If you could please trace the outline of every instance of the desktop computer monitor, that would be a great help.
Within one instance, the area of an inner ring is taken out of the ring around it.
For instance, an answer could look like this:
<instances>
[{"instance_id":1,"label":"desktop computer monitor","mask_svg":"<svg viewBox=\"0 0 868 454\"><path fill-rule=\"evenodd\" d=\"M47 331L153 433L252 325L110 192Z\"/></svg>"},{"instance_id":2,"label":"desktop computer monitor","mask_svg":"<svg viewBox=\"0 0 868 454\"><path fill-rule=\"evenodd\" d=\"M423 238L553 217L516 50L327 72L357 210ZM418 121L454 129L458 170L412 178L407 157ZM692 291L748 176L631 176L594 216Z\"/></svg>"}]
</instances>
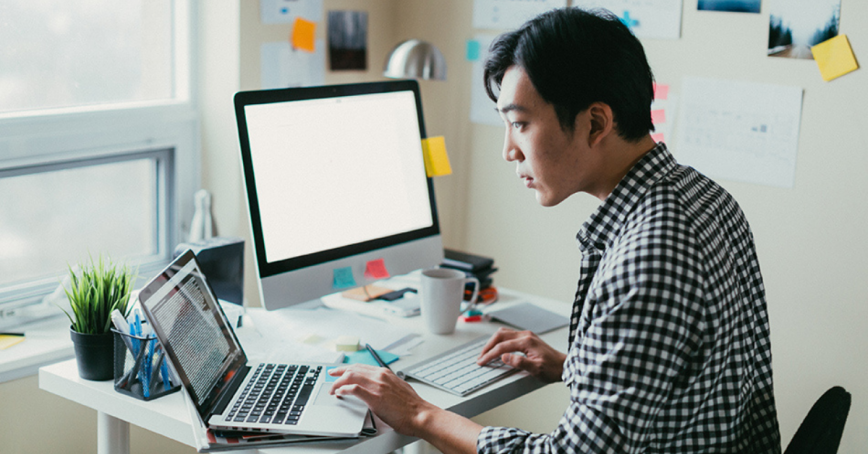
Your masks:
<instances>
[{"instance_id":1,"label":"desktop computer monitor","mask_svg":"<svg viewBox=\"0 0 868 454\"><path fill-rule=\"evenodd\" d=\"M443 254L432 182L426 175L421 139L426 138L418 83L408 80L314 87L238 92L234 99L260 295L264 308L272 310L312 300L350 287L368 284L378 279L367 272L370 265L384 265L390 276L440 264Z\"/></svg>"}]
</instances>

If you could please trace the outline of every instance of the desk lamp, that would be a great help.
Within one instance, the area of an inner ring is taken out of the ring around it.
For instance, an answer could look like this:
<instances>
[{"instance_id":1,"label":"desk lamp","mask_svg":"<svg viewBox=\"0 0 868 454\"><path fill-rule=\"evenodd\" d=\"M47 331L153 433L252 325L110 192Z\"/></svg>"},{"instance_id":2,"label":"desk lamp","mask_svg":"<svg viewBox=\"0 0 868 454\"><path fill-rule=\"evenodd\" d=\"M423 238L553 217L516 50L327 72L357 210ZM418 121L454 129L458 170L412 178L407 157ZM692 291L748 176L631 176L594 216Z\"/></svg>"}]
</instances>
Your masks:
<instances>
[{"instance_id":1,"label":"desk lamp","mask_svg":"<svg viewBox=\"0 0 868 454\"><path fill-rule=\"evenodd\" d=\"M430 80L446 80L446 63L443 54L432 44L415 39L411 39L399 43L390 53L384 68L384 76L391 78L404 79L408 78Z\"/></svg>"}]
</instances>

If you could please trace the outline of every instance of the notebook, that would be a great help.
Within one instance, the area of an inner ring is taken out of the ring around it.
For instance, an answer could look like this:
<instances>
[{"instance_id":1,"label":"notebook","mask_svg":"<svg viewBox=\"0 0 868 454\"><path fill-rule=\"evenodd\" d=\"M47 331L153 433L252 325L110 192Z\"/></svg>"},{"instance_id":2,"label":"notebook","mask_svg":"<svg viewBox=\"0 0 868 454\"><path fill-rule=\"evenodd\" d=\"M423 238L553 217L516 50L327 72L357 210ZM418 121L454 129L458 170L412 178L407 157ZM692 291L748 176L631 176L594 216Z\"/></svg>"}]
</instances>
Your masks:
<instances>
[{"instance_id":1,"label":"notebook","mask_svg":"<svg viewBox=\"0 0 868 454\"><path fill-rule=\"evenodd\" d=\"M247 357L192 252L188 250L177 258L140 291L139 300L146 317L163 347L172 366L206 427L215 430L238 431L254 431L327 436L358 436L363 428L367 412L364 402L352 397L336 397L328 394L330 384L325 383L326 368L335 364L316 363L282 364L248 363Z\"/></svg>"}]
</instances>

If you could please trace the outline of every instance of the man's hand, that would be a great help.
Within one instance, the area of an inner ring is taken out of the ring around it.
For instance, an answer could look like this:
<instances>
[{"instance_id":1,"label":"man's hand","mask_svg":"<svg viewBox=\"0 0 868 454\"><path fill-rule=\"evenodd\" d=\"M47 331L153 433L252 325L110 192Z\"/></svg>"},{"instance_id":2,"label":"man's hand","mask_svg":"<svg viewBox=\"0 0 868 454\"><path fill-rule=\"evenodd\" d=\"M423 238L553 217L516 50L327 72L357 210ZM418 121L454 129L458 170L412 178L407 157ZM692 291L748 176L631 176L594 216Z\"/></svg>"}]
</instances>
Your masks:
<instances>
[{"instance_id":1,"label":"man's hand","mask_svg":"<svg viewBox=\"0 0 868 454\"><path fill-rule=\"evenodd\" d=\"M483 348L476 364L482 365L499 358L506 364L515 368L528 371L532 375L546 382L554 382L562 380L563 366L567 355L556 350L544 342L536 335L529 331L517 331L501 327L489 340Z\"/></svg>"},{"instance_id":2,"label":"man's hand","mask_svg":"<svg viewBox=\"0 0 868 454\"><path fill-rule=\"evenodd\" d=\"M329 393L338 396L354 396L360 399L384 422L400 433L424 439L444 453L465 453L470 454L476 452L476 442L482 427L470 420L439 408L421 398L409 384L387 369L360 364L335 368L329 371L330 375L340 377L333 384Z\"/></svg>"}]
</instances>

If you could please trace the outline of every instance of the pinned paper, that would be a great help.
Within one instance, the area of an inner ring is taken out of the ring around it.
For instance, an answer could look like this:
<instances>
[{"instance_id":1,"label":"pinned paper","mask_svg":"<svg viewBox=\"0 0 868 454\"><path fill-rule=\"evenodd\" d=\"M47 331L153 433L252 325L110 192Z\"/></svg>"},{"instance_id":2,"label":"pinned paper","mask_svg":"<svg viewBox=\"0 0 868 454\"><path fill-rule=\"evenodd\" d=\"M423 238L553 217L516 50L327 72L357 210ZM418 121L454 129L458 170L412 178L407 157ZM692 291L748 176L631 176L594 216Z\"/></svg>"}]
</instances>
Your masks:
<instances>
[{"instance_id":1,"label":"pinned paper","mask_svg":"<svg viewBox=\"0 0 868 454\"><path fill-rule=\"evenodd\" d=\"M381 258L367 262L365 271L364 276L368 279L383 279L391 277L385 266L384 259Z\"/></svg>"},{"instance_id":2,"label":"pinned paper","mask_svg":"<svg viewBox=\"0 0 868 454\"><path fill-rule=\"evenodd\" d=\"M340 268L334 269L333 273L334 277L333 282L333 288L338 289L344 288L353 287L357 285L354 279L353 273L351 267Z\"/></svg>"},{"instance_id":3,"label":"pinned paper","mask_svg":"<svg viewBox=\"0 0 868 454\"><path fill-rule=\"evenodd\" d=\"M445 140L443 136L426 138L422 140L423 155L425 164L426 172L428 177L450 175L452 172L445 144Z\"/></svg>"},{"instance_id":4,"label":"pinned paper","mask_svg":"<svg viewBox=\"0 0 868 454\"><path fill-rule=\"evenodd\" d=\"M859 67L852 50L846 35L839 35L835 37L811 47L811 49L814 59L817 63L822 77L825 81L829 81L860 68Z\"/></svg>"},{"instance_id":5,"label":"pinned paper","mask_svg":"<svg viewBox=\"0 0 868 454\"><path fill-rule=\"evenodd\" d=\"M668 98L669 86L664 84L659 84L655 83L653 84L654 96L654 100L665 100Z\"/></svg>"},{"instance_id":6,"label":"pinned paper","mask_svg":"<svg viewBox=\"0 0 868 454\"><path fill-rule=\"evenodd\" d=\"M651 110L651 117L653 125L661 124L666 122L665 110L663 109Z\"/></svg>"},{"instance_id":7,"label":"pinned paper","mask_svg":"<svg viewBox=\"0 0 868 454\"><path fill-rule=\"evenodd\" d=\"M469 61L478 61L480 58L480 45L479 41L475 40L468 40L466 46L466 59Z\"/></svg>"},{"instance_id":8,"label":"pinned paper","mask_svg":"<svg viewBox=\"0 0 868 454\"><path fill-rule=\"evenodd\" d=\"M315 50L315 33L316 23L299 17L295 20L290 40L293 48L302 50L313 53Z\"/></svg>"}]
</instances>

